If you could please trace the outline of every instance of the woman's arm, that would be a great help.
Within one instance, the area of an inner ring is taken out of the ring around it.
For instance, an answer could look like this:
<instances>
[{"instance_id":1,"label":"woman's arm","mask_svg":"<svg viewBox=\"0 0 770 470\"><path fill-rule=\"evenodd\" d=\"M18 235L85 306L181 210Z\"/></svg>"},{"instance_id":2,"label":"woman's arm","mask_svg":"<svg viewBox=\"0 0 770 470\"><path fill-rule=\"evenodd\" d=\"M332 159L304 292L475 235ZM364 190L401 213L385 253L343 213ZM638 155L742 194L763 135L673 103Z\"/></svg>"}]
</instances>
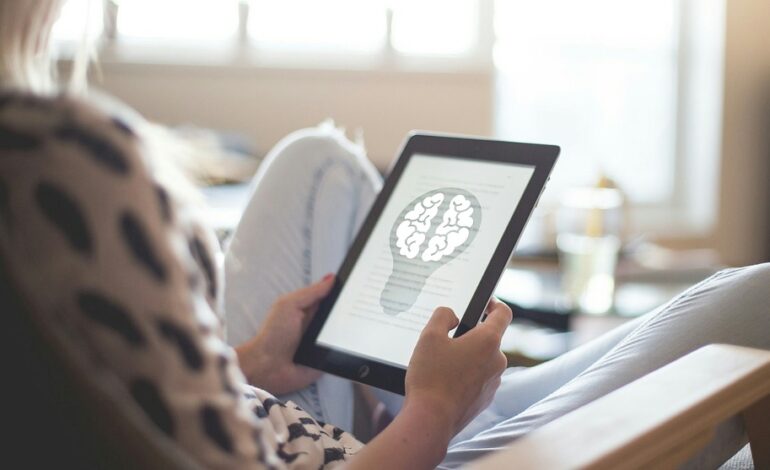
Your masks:
<instances>
[{"instance_id":1,"label":"woman's arm","mask_svg":"<svg viewBox=\"0 0 770 470\"><path fill-rule=\"evenodd\" d=\"M400 413L388 427L351 460L351 468L433 468L443 459L449 442L467 423L489 404L500 382L500 376L508 363L499 349L501 338L511 319L511 310L505 305L491 298L488 308L487 320L460 338L449 338L448 333L458 325L458 319L449 308L438 308L423 331L414 352L406 377L406 400ZM292 359L302 333L333 283L333 276L328 275L318 283L282 296L273 306L260 331L253 339L236 349L242 369L251 383L275 393L285 393L305 387L317 379L321 372L293 364Z\"/></svg>"},{"instance_id":2,"label":"woman's arm","mask_svg":"<svg viewBox=\"0 0 770 470\"><path fill-rule=\"evenodd\" d=\"M438 308L424 329L409 365L406 380L406 399L402 411L388 427L351 460L350 467L365 469L434 468L444 459L449 441L474 417L489 404L500 382L500 377L508 362L499 349L502 336L511 319L511 310L504 304L491 299L488 319L460 338L449 338L448 333L458 325L458 319L449 308Z\"/></svg>"},{"instance_id":3,"label":"woman's arm","mask_svg":"<svg viewBox=\"0 0 770 470\"><path fill-rule=\"evenodd\" d=\"M423 402L407 402L392 423L351 459L349 469L428 469L435 468L445 456L449 442L453 436L450 413L430 401Z\"/></svg>"}]
</instances>

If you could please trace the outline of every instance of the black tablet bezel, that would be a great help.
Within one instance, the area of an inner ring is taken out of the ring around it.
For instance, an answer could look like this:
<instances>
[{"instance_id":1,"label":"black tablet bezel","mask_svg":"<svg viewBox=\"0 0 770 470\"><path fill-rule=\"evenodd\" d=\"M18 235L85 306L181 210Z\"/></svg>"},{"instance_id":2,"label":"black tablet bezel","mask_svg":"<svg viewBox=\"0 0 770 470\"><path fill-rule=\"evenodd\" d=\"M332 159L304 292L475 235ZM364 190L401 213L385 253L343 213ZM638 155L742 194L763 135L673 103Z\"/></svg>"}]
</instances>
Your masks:
<instances>
[{"instance_id":1,"label":"black tablet bezel","mask_svg":"<svg viewBox=\"0 0 770 470\"><path fill-rule=\"evenodd\" d=\"M350 274L406 166L413 154L421 154L508 163L534 167L534 172L512 217L507 226L456 330L455 337L462 335L476 325L512 253L524 227L543 190L560 151L558 146L511 142L478 138L413 132L408 137L381 190L360 229L337 275L335 283L330 293L321 303L302 339L294 358L295 362L339 376L404 395L404 382L406 369L332 349L316 343L317 338L334 304Z\"/></svg>"}]
</instances>

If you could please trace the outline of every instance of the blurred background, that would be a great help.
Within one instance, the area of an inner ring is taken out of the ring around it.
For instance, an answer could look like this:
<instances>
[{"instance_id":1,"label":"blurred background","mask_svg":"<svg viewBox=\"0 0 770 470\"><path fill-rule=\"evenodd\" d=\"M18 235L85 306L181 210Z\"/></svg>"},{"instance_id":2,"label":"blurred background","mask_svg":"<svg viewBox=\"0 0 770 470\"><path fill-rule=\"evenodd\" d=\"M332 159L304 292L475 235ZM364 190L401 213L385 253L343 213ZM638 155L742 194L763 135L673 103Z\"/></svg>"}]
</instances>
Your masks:
<instances>
[{"instance_id":1,"label":"blurred background","mask_svg":"<svg viewBox=\"0 0 770 470\"><path fill-rule=\"evenodd\" d=\"M57 24L54 38L65 68L87 25L89 37L98 37L99 60L94 72L94 87L121 100L205 152L245 155L253 162L223 180L248 180L262 156L285 134L331 118L352 137L362 135L370 158L384 173L409 129L423 129L560 145L563 154L501 287L512 302L539 310L590 311L575 292L571 303L563 299L572 289L583 290L594 271L611 273L610 304L598 306L597 313L634 315L657 304L720 267L770 261L770 2L764 0L329 0L70 0ZM585 245L557 242L562 232L597 238L613 236L609 257L594 252L574 254ZM211 193L214 207L233 210L223 226L237 222L239 199L237 193ZM558 292L559 302L547 300L550 286ZM595 192L610 188L610 199ZM624 311L620 298L633 299ZM662 287L656 294L643 283ZM637 284L630 294L621 288ZM605 262L590 266L596 256ZM536 279L521 276L538 271Z\"/></svg>"}]
</instances>

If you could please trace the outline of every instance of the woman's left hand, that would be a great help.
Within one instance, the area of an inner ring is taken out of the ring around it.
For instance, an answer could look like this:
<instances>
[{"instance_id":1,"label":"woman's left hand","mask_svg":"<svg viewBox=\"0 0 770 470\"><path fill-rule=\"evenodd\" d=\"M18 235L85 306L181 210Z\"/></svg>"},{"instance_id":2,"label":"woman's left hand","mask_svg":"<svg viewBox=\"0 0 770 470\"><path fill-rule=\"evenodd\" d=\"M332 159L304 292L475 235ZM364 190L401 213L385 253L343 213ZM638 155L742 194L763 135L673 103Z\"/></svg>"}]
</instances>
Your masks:
<instances>
[{"instance_id":1,"label":"woman's left hand","mask_svg":"<svg viewBox=\"0 0 770 470\"><path fill-rule=\"evenodd\" d=\"M309 286L281 296L274 303L259 331L250 341L236 348L241 368L251 384L275 394L286 394L307 387L318 379L321 375L320 371L295 364L293 358L303 334L316 311L321 300L327 295L334 283L334 275L330 274L318 282Z\"/></svg>"}]
</instances>

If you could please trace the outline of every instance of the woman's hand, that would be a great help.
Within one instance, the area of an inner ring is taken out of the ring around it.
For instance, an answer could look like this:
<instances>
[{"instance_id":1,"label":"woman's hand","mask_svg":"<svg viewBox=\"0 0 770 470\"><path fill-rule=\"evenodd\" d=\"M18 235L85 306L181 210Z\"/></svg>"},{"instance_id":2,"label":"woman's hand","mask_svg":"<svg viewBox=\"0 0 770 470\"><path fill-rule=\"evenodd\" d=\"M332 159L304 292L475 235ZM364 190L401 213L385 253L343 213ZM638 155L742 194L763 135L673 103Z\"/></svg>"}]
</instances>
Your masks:
<instances>
[{"instance_id":1,"label":"woman's hand","mask_svg":"<svg viewBox=\"0 0 770 470\"><path fill-rule=\"evenodd\" d=\"M321 376L321 372L294 363L293 358L303 334L322 299L327 295L333 285L334 276L329 274L320 281L309 286L279 297L270 310L258 333L248 342L236 348L241 367L250 383L274 394L284 394L307 387Z\"/></svg>"},{"instance_id":2,"label":"woman's hand","mask_svg":"<svg viewBox=\"0 0 770 470\"><path fill-rule=\"evenodd\" d=\"M406 376L406 399L403 407L392 423L350 461L349 469L435 468L445 456L449 442L467 423L489 404L500 382L500 377L508 362L499 349L503 333L511 320L511 309L493 298L487 307L488 318L460 338L448 338L448 332L458 325L458 319L449 308L438 308L423 331L411 359Z\"/></svg>"},{"instance_id":3,"label":"woman's hand","mask_svg":"<svg viewBox=\"0 0 770 470\"><path fill-rule=\"evenodd\" d=\"M438 419L444 419L451 438L482 410L487 407L500 383L500 378L507 365L506 357L500 350L501 339L513 316L509 307L493 298L488 305L486 320L459 338L448 338L448 333L460 323L452 310L444 307L437 308L421 335L410 362L406 377L405 411L414 408L428 409Z\"/></svg>"}]
</instances>

